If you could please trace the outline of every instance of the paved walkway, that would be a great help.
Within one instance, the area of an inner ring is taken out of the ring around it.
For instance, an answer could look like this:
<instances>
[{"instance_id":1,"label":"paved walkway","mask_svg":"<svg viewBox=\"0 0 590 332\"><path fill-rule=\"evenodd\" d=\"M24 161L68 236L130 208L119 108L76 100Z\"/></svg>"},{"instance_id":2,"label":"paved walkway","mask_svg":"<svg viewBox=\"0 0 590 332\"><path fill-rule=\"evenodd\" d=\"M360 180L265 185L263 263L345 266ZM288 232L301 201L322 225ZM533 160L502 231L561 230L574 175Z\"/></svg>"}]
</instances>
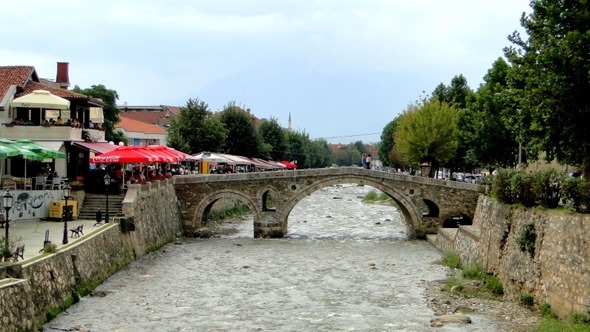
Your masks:
<instances>
[{"instance_id":1,"label":"paved walkway","mask_svg":"<svg viewBox=\"0 0 590 332\"><path fill-rule=\"evenodd\" d=\"M24 220L18 221L10 221L9 232L9 241L25 244L24 260L29 259L41 255L40 250L44 247L45 233L49 229L49 240L59 248L62 244L64 231L64 223L60 221ZM67 230L68 242L72 243L84 237L89 235L100 228L99 226L94 226L96 220L73 220L67 222ZM83 231L84 235L77 236L72 237L71 229L78 227L79 225L83 225ZM0 236L4 237L5 232L5 228L0 228Z\"/></svg>"}]
</instances>

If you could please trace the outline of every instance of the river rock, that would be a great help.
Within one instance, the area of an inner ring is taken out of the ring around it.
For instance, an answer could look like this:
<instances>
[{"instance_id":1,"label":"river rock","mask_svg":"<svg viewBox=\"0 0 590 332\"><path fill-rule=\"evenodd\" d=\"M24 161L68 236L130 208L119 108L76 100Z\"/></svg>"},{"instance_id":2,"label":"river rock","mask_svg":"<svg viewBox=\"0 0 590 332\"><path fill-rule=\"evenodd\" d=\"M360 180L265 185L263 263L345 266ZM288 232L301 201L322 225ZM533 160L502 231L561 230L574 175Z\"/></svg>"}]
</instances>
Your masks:
<instances>
[{"instance_id":1,"label":"river rock","mask_svg":"<svg viewBox=\"0 0 590 332\"><path fill-rule=\"evenodd\" d=\"M471 318L469 316L460 314L455 314L453 315L443 315L435 317L430 321L432 327L441 327L448 323L467 324L471 324L472 322Z\"/></svg>"}]
</instances>

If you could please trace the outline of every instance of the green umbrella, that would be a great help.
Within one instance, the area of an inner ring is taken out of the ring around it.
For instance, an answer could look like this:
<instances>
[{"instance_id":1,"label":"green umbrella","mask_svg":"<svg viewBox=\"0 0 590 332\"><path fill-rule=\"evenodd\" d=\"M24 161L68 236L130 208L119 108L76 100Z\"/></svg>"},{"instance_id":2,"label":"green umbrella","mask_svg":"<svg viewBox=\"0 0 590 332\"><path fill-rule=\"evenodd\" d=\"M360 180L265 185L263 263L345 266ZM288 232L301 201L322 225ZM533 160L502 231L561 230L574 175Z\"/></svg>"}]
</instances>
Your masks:
<instances>
[{"instance_id":1,"label":"green umbrella","mask_svg":"<svg viewBox=\"0 0 590 332\"><path fill-rule=\"evenodd\" d=\"M6 150L11 152L8 158L21 158L27 160L35 160L40 161L46 158L44 156L19 145L17 142L11 140L0 138L0 146ZM26 177L26 169L27 163L25 160L25 179Z\"/></svg>"},{"instance_id":2,"label":"green umbrella","mask_svg":"<svg viewBox=\"0 0 590 332\"><path fill-rule=\"evenodd\" d=\"M31 151L43 157L42 159L51 158L49 159L62 158L66 158L66 154L57 150L51 149L43 146L33 141L29 140L19 140L15 142L19 146L23 148Z\"/></svg>"}]
</instances>

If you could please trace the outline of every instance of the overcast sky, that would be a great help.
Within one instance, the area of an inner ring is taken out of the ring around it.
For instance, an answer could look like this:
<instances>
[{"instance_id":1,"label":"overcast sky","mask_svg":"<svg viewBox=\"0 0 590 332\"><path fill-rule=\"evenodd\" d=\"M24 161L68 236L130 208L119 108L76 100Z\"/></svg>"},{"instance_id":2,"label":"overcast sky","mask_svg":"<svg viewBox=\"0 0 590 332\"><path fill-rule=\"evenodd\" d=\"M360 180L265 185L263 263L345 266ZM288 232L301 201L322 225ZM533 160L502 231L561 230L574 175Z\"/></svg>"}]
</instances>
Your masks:
<instances>
[{"instance_id":1,"label":"overcast sky","mask_svg":"<svg viewBox=\"0 0 590 332\"><path fill-rule=\"evenodd\" d=\"M515 30L521 30L519 20L523 12L530 12L529 0L183 0L152 1L148 0L91 1L69 0L2 1L0 8L0 65L33 65L40 77L55 79L57 62L70 62L70 83L85 88L99 83L119 92L118 104L184 106L189 98L197 98L207 103L212 111L222 110L230 101L248 109L259 118L275 118L286 128L291 113L293 129L307 132L312 139L323 137L332 143L378 142L384 126L422 95L431 93L439 83L449 84L454 75L464 74L473 90L478 87L487 71L509 43L506 37Z\"/></svg>"}]
</instances>

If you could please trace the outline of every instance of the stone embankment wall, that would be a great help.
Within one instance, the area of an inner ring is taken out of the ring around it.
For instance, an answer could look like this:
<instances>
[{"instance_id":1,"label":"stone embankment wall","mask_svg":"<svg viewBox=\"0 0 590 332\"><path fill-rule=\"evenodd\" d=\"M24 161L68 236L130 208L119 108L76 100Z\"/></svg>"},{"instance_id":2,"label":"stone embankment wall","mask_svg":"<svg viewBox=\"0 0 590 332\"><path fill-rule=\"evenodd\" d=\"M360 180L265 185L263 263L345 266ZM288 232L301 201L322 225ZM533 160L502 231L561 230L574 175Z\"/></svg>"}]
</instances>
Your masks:
<instances>
[{"instance_id":1,"label":"stone embankment wall","mask_svg":"<svg viewBox=\"0 0 590 332\"><path fill-rule=\"evenodd\" d=\"M133 217L136 230L123 233L117 223L105 225L82 240L60 248L57 253L44 256L34 261L27 261L24 265L16 264L6 268L7 272L12 278L0 279L0 330L4 332L19 331L35 331L46 322L47 318L68 307L81 294L87 293L123 267L139 257L172 241L182 233L176 196L171 179L147 184L131 186L123 203L123 210L127 216Z\"/></svg>"},{"instance_id":2,"label":"stone embankment wall","mask_svg":"<svg viewBox=\"0 0 590 332\"><path fill-rule=\"evenodd\" d=\"M495 275L502 281L507 299L518 301L523 294L528 294L533 296L537 305L547 303L558 316L565 317L571 312L590 313L590 215L579 214L538 208L530 209L502 204L482 195L479 199L478 206L472 226L462 226L457 229L442 229L431 241L441 252L452 251L460 255L465 265L477 263L490 273ZM527 250L521 246L528 243L531 250ZM531 235L530 230L534 230L535 235Z\"/></svg>"}]
</instances>

